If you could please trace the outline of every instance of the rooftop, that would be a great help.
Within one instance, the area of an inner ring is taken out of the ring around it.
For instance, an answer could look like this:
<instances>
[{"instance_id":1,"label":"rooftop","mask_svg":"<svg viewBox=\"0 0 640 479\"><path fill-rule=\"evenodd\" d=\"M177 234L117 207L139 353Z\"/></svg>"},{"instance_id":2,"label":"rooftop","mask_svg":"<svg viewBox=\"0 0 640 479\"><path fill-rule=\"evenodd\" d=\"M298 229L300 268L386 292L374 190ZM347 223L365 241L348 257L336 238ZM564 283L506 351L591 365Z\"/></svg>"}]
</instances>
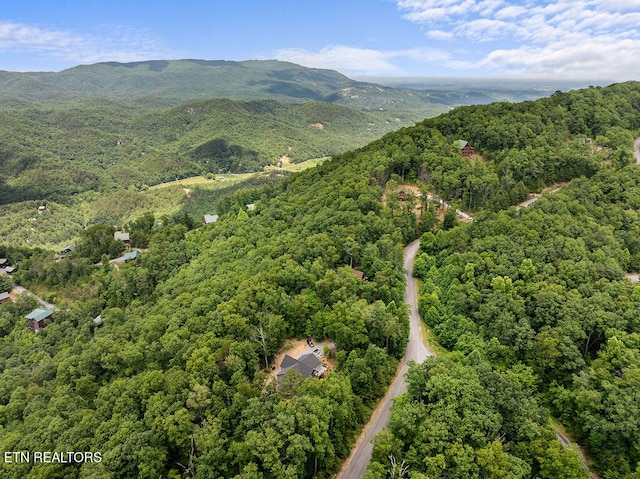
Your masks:
<instances>
[{"instance_id":1,"label":"rooftop","mask_svg":"<svg viewBox=\"0 0 640 479\"><path fill-rule=\"evenodd\" d=\"M43 308L38 308L24 317L29 320L34 320L39 322L53 315L54 311L53 309Z\"/></svg>"},{"instance_id":2,"label":"rooftop","mask_svg":"<svg viewBox=\"0 0 640 479\"><path fill-rule=\"evenodd\" d=\"M120 240L124 242L130 241L130 235L128 232L116 231L114 234L114 239L116 240Z\"/></svg>"},{"instance_id":3,"label":"rooftop","mask_svg":"<svg viewBox=\"0 0 640 479\"><path fill-rule=\"evenodd\" d=\"M219 217L219 215L204 215L204 219L203 220L205 224L208 224L213 223L217 221Z\"/></svg>"}]
</instances>

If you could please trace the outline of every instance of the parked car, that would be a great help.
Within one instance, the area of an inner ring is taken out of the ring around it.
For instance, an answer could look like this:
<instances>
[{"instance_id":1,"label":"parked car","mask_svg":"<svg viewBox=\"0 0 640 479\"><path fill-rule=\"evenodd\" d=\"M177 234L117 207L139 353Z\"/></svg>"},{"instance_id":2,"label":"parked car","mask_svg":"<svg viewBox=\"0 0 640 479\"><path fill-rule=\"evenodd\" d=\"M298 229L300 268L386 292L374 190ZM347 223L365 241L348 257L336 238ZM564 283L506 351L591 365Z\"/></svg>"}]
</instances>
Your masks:
<instances>
[{"instance_id":1,"label":"parked car","mask_svg":"<svg viewBox=\"0 0 640 479\"><path fill-rule=\"evenodd\" d=\"M313 351L313 353L316 357L320 357L321 355L320 349L319 348L315 348Z\"/></svg>"},{"instance_id":2,"label":"parked car","mask_svg":"<svg viewBox=\"0 0 640 479\"><path fill-rule=\"evenodd\" d=\"M314 346L314 345L313 341L309 338L306 340L309 347L313 348Z\"/></svg>"}]
</instances>

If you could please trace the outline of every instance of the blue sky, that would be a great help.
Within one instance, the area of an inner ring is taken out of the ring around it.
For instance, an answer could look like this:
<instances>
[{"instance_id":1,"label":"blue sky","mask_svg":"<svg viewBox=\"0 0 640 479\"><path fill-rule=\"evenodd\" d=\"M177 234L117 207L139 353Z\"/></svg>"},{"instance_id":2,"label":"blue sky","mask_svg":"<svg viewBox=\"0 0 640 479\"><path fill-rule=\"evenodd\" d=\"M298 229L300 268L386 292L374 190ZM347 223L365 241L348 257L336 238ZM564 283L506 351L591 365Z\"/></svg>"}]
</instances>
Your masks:
<instances>
[{"instance_id":1,"label":"blue sky","mask_svg":"<svg viewBox=\"0 0 640 479\"><path fill-rule=\"evenodd\" d=\"M196 0L168 1L127 0L0 0L0 70L19 71L57 71L77 65L105 61L195 58L212 60L281 59L312 67L336 69L350 76L364 75L442 77L494 77L560 79L589 79L603 81L640 80L640 0L323 0Z\"/></svg>"}]
</instances>

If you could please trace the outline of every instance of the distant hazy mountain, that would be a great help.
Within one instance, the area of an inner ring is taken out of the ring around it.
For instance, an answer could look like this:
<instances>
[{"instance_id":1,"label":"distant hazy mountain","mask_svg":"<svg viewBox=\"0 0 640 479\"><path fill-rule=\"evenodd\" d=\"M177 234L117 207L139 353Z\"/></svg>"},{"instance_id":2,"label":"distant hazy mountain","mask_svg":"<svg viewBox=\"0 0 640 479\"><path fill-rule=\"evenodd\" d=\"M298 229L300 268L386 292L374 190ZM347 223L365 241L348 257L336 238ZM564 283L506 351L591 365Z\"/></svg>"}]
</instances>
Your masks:
<instances>
[{"instance_id":1,"label":"distant hazy mountain","mask_svg":"<svg viewBox=\"0 0 640 479\"><path fill-rule=\"evenodd\" d=\"M345 104L362 108L412 109L437 103L437 98L431 98L428 94L391 88L352 80L335 71L302 67L291 63L276 61L214 61L194 60L158 61L119 63L113 62L79 66L59 72L42 72L28 73L0 72L0 102L14 106L37 101L77 99L83 97L94 97L114 100L162 98L165 107L167 101L183 102L198 99L220 98L245 99L275 99L283 101L311 100Z\"/></svg>"}]
</instances>

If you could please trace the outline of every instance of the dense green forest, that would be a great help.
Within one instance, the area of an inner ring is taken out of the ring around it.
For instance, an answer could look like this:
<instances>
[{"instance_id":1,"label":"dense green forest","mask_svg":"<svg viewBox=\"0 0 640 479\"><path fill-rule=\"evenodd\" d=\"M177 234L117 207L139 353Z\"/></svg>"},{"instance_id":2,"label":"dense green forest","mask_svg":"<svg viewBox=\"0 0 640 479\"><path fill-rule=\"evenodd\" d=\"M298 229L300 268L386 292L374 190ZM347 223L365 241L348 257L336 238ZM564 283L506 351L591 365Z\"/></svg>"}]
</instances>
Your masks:
<instances>
[{"instance_id":1,"label":"dense green forest","mask_svg":"<svg viewBox=\"0 0 640 479\"><path fill-rule=\"evenodd\" d=\"M435 92L393 88L349 79L335 71L306 68L286 62L270 61L240 62L185 60L85 65L58 72L0 73L0 235L12 244L57 248L73 240L84 226L104 221L122 225L145 211L174 214L165 198L145 194L147 186L201 174L215 178L218 174L256 172L268 165L328 156L364 145L385 133L470 102L491 102L496 95L495 87L488 96L452 87ZM510 90L504 94L521 98L541 96L542 91ZM47 203L56 217L33 216L33 208ZM186 201L185 210L211 213L195 201ZM198 188L200 200L211 192L206 188Z\"/></svg>"},{"instance_id":2,"label":"dense green forest","mask_svg":"<svg viewBox=\"0 0 640 479\"><path fill-rule=\"evenodd\" d=\"M409 393L395 403L388 431L377 439L368 478L388 477L390 460L412 472L410 477L520 477L563 478L588 476L575 454L562 450L549 423L550 413L569 427L594 460L592 467L606 478L640 478L640 355L639 288L624 277L626 272L640 270L639 223L640 171L631 154L640 119L640 100L638 83L557 95L531 104L465 108L422 125L437 127L437 135L452 131L471 139L492 161L482 166L466 164L476 174L465 177L464 167L447 172L435 157L433 170L421 164L417 170L444 186L443 193L469 207L486 207L473 222L423 234L413 273L421 279L420 315L435 332L439 343L452 352L412 367L408 375ZM529 188L577 177L571 183L537 201L531 208L503 208L507 202L520 201ZM537 123L535 139L523 137ZM487 110L499 112L505 123L487 114ZM593 143L574 140L579 136L596 138Z\"/></svg>"},{"instance_id":3,"label":"dense green forest","mask_svg":"<svg viewBox=\"0 0 640 479\"><path fill-rule=\"evenodd\" d=\"M144 112L114 103L80 104L57 108L0 109L0 122L3 126L0 136L0 205L28 200L65 202L75 195L89 191L110 192L131 186L137 188L204 173L242 173L260 171L266 165L276 165L284 155L293 162L335 154L366 143L395 128L402 126L402 121L376 114L361 112L349 107L318 102L283 103L270 100L240 101L217 99L187 104L164 111Z\"/></svg>"},{"instance_id":4,"label":"dense green forest","mask_svg":"<svg viewBox=\"0 0 640 479\"><path fill-rule=\"evenodd\" d=\"M562 453L548 427L548 411L571 427L580 443L587 447L594 461L593 467L608 478L639 477L640 471L640 320L640 287L625 279L625 271L638 269L638 199L640 195L640 166L632 165L622 169L606 168L589 179L576 179L560 191L538 201L534 207L486 215L482 220L435 234L425 233L414 272L422 281L420 308L422 317L437 334L438 342L455 353L414 367L409 374L409 395L395 405L388 435L380 438L376 448L377 471L388 462L388 453L407 462L411 470L424 472L426 476L483 477L498 465L485 462L489 458L500 462L501 477L586 477L574 458Z\"/></svg>"},{"instance_id":5,"label":"dense green forest","mask_svg":"<svg viewBox=\"0 0 640 479\"><path fill-rule=\"evenodd\" d=\"M327 476L348 453L356 431L387 386L404 346L409 325L402 302L402 243L418 232L399 228L410 216L389 211L381 204L382 186L370 186L366 156L354 161L347 156L260 190L243 190L225 198L216 206L221 216L217 223L191 232L180 222L155 227L147 250L136 264L96 267L77 257L46 265L46 253L5 247L1 253L21 265L16 280L37 290L38 283L65 288L65 294L79 298L65 311L56 312L55 322L36 336L24 327L23 316L35 305L29 299L2 306L1 447L6 450L78 448L103 451L104 462L79 466L3 465L5 477L191 477L293 477ZM277 391L265 381L274 356L286 337L329 337L337 344L337 371L321 382L314 379L296 380L286 391ZM350 269L351 262L365 272L369 280L359 280ZM105 325L99 328L91 322L99 313ZM257 210L247 214L245 204L257 203Z\"/></svg>"},{"instance_id":6,"label":"dense green forest","mask_svg":"<svg viewBox=\"0 0 640 479\"><path fill-rule=\"evenodd\" d=\"M243 189L216 199L217 223L199 228L189 216L141 217L127 225L149 244L138 260L116 267L107 262L99 243L57 263L51 251L0 245L0 255L21 266L14 279L62 305L52 324L36 335L26 327L24 316L36 306L27 296L0 306L0 447L5 451L101 451L104 460L97 464L2 464L3 477L12 478L274 478L329 477L348 454L357 433L394 374L408 335L408 322L403 300L402 246L422 235L422 251L416 261L416 275L422 278L421 313L450 353L410 369L408 394L397 400L388 432L378 439L368 477L389 477L390 457L409 466L409 477L495 477L532 478L585 477L576 455L563 449L548 424L551 414L566 423L588 449L604 478L632 477L638 466L638 309L640 296L623 274L638 267L637 169L631 153L640 123L640 84L630 83L563 93L535 102L466 107L389 134L361 149L341 154L317 167L258 188ZM334 370L323 380L292 375L279 391L267 382L275 356L286 339L309 337L335 342ZM476 213L474 223L454 225L450 214L439 224L436 208L422 195L419 218L413 201L398 201L396 191L401 182L412 182ZM527 209L509 207L545 185L573 179L572 183ZM479 153L473 160L462 158L454 142L466 138ZM102 252L102 265L92 262ZM360 280L351 267L365 273Z\"/></svg>"}]
</instances>

